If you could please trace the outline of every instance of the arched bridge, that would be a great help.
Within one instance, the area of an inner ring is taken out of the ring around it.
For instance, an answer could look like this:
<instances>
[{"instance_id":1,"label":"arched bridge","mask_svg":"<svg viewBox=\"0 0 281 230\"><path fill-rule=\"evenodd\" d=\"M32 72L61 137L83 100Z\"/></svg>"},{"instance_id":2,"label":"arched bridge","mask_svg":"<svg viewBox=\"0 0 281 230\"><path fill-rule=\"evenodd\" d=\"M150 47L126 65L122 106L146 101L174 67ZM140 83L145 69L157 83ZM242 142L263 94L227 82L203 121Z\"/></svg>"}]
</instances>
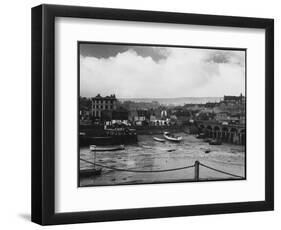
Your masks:
<instances>
[{"instance_id":1,"label":"arched bridge","mask_svg":"<svg viewBox=\"0 0 281 230\"><path fill-rule=\"evenodd\" d=\"M227 142L237 144L243 144L243 146L246 142L246 130L244 125L229 124L225 124L212 121L196 121L198 127L200 131L201 132L205 133L206 136L210 138L218 139L224 142Z\"/></svg>"}]
</instances>

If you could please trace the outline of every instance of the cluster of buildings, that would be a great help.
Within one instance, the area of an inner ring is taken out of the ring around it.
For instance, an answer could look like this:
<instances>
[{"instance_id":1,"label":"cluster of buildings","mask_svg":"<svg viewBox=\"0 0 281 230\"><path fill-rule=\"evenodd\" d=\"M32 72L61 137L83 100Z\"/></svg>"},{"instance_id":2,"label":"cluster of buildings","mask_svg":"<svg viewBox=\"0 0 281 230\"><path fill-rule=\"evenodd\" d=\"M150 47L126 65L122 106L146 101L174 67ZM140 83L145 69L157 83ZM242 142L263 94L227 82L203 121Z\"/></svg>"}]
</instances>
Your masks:
<instances>
[{"instance_id":1,"label":"cluster of buildings","mask_svg":"<svg viewBox=\"0 0 281 230\"><path fill-rule=\"evenodd\" d=\"M224 96L222 100L220 102L212 103L206 103L204 107L201 109L197 115L197 120L209 120L216 121L220 123L239 124L244 125L246 121L246 97L241 94L238 96Z\"/></svg>"},{"instance_id":2,"label":"cluster of buildings","mask_svg":"<svg viewBox=\"0 0 281 230\"><path fill-rule=\"evenodd\" d=\"M219 102L200 104L186 104L183 106L167 106L159 105L158 107L148 108L140 108L124 106L126 103L120 103L114 94L104 97L99 94L97 96L89 99L84 99L83 103L80 104L80 122L89 121L101 124L123 123L127 125L140 126L158 126L179 125L183 125L197 121L210 121L227 124L245 124L245 118L246 98L242 94L238 96L226 96Z\"/></svg>"}]
</instances>

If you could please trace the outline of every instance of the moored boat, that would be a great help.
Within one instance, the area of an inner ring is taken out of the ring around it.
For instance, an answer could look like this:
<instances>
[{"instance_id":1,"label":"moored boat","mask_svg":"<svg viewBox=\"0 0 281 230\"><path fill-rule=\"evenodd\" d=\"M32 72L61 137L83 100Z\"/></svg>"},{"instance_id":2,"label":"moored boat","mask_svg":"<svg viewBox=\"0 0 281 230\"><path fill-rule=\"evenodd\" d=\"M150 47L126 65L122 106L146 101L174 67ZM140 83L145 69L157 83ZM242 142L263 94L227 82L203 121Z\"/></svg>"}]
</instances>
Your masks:
<instances>
[{"instance_id":1,"label":"moored boat","mask_svg":"<svg viewBox=\"0 0 281 230\"><path fill-rule=\"evenodd\" d=\"M137 141L137 135L122 135L104 136L95 136L83 135L85 136L80 135L79 141L79 145L82 146L87 146L92 145L103 146L116 145L123 144L136 143Z\"/></svg>"},{"instance_id":2,"label":"moored boat","mask_svg":"<svg viewBox=\"0 0 281 230\"><path fill-rule=\"evenodd\" d=\"M94 169L83 169L79 171L80 178L81 177L85 177L96 176L101 175L102 169L102 168L97 169L93 168Z\"/></svg>"},{"instance_id":3,"label":"moored boat","mask_svg":"<svg viewBox=\"0 0 281 230\"><path fill-rule=\"evenodd\" d=\"M198 139L202 139L206 137L205 133L200 133L195 137Z\"/></svg>"},{"instance_id":4,"label":"moored boat","mask_svg":"<svg viewBox=\"0 0 281 230\"><path fill-rule=\"evenodd\" d=\"M110 146L102 146L90 145L90 150L93 151L112 151L123 150L125 149L124 145Z\"/></svg>"},{"instance_id":5,"label":"moored boat","mask_svg":"<svg viewBox=\"0 0 281 230\"><path fill-rule=\"evenodd\" d=\"M164 138L170 141L176 142L180 142L182 139L182 137L180 136L176 136L168 132L164 132L163 137L164 135Z\"/></svg>"},{"instance_id":6,"label":"moored boat","mask_svg":"<svg viewBox=\"0 0 281 230\"><path fill-rule=\"evenodd\" d=\"M218 140L214 139L216 140L212 140L208 143L211 145L220 145L223 143L219 140Z\"/></svg>"},{"instance_id":7,"label":"moored boat","mask_svg":"<svg viewBox=\"0 0 281 230\"><path fill-rule=\"evenodd\" d=\"M206 149L205 152L206 153L210 153L212 151L210 149Z\"/></svg>"},{"instance_id":8,"label":"moored boat","mask_svg":"<svg viewBox=\"0 0 281 230\"><path fill-rule=\"evenodd\" d=\"M154 140L160 142L165 142L165 139L154 137L153 138Z\"/></svg>"},{"instance_id":9,"label":"moored boat","mask_svg":"<svg viewBox=\"0 0 281 230\"><path fill-rule=\"evenodd\" d=\"M203 138L203 141L208 143L213 139L209 138L205 138L204 140Z\"/></svg>"}]
</instances>

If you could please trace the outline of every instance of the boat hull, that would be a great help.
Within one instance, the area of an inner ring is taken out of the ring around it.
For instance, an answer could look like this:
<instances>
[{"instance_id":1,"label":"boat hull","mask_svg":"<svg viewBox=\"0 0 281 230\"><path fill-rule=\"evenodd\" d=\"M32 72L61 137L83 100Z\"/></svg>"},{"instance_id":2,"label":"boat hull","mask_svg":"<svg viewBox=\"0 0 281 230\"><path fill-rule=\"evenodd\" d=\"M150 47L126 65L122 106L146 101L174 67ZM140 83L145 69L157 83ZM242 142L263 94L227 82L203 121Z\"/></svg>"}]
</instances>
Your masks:
<instances>
[{"instance_id":1,"label":"boat hull","mask_svg":"<svg viewBox=\"0 0 281 230\"><path fill-rule=\"evenodd\" d=\"M202 139L206 138L206 135L204 133L200 133L195 137L198 139Z\"/></svg>"},{"instance_id":2,"label":"boat hull","mask_svg":"<svg viewBox=\"0 0 281 230\"><path fill-rule=\"evenodd\" d=\"M163 135L165 139L166 139L173 142L180 142L182 139L182 137L172 137L168 135L169 134L165 132Z\"/></svg>"},{"instance_id":3,"label":"boat hull","mask_svg":"<svg viewBox=\"0 0 281 230\"><path fill-rule=\"evenodd\" d=\"M220 145L223 143L221 141L215 140L211 140L209 143L209 145Z\"/></svg>"},{"instance_id":4,"label":"boat hull","mask_svg":"<svg viewBox=\"0 0 281 230\"><path fill-rule=\"evenodd\" d=\"M128 144L137 143L137 135L125 135L119 136L115 135L117 136L108 136L100 137L84 136L80 136L79 139L79 145L82 146L96 145L105 146L111 145Z\"/></svg>"},{"instance_id":5,"label":"boat hull","mask_svg":"<svg viewBox=\"0 0 281 230\"><path fill-rule=\"evenodd\" d=\"M125 149L124 145L114 146L101 146L91 145L90 148L91 151L114 151L123 150Z\"/></svg>"},{"instance_id":6,"label":"boat hull","mask_svg":"<svg viewBox=\"0 0 281 230\"><path fill-rule=\"evenodd\" d=\"M81 177L88 177L101 175L102 169L100 168L98 169L84 169L79 171L80 178Z\"/></svg>"},{"instance_id":7,"label":"boat hull","mask_svg":"<svg viewBox=\"0 0 281 230\"><path fill-rule=\"evenodd\" d=\"M162 142L165 142L165 139L157 138L158 137L153 137L154 141L160 142L164 143Z\"/></svg>"}]
</instances>

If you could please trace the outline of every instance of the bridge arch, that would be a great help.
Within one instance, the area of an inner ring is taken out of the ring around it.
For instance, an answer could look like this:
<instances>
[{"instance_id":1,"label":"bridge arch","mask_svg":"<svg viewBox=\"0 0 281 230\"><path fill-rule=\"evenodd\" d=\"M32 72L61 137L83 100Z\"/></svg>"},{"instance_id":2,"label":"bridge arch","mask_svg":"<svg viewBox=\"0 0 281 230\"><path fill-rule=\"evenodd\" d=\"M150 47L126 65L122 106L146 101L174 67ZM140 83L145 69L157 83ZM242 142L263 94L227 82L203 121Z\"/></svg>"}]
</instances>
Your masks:
<instances>
[{"instance_id":1,"label":"bridge arch","mask_svg":"<svg viewBox=\"0 0 281 230\"><path fill-rule=\"evenodd\" d=\"M212 137L213 135L213 131L212 126L208 125L206 128L206 132L208 137Z\"/></svg>"},{"instance_id":2,"label":"bridge arch","mask_svg":"<svg viewBox=\"0 0 281 230\"><path fill-rule=\"evenodd\" d=\"M228 141L229 135L229 131L228 127L224 127L226 126L222 127L222 140L224 141Z\"/></svg>"},{"instance_id":3,"label":"bridge arch","mask_svg":"<svg viewBox=\"0 0 281 230\"><path fill-rule=\"evenodd\" d=\"M213 130L214 130L214 138L219 138L217 139L221 138L221 130L219 126L215 126Z\"/></svg>"},{"instance_id":4,"label":"bridge arch","mask_svg":"<svg viewBox=\"0 0 281 230\"><path fill-rule=\"evenodd\" d=\"M230 141L232 143L239 143L238 130L237 128L232 127L230 130L229 142Z\"/></svg>"},{"instance_id":5,"label":"bridge arch","mask_svg":"<svg viewBox=\"0 0 281 230\"><path fill-rule=\"evenodd\" d=\"M201 124L199 125L199 129L201 132L205 130L205 125Z\"/></svg>"},{"instance_id":6,"label":"bridge arch","mask_svg":"<svg viewBox=\"0 0 281 230\"><path fill-rule=\"evenodd\" d=\"M239 133L239 144L245 145L246 143L246 130L245 129L241 129Z\"/></svg>"}]
</instances>

